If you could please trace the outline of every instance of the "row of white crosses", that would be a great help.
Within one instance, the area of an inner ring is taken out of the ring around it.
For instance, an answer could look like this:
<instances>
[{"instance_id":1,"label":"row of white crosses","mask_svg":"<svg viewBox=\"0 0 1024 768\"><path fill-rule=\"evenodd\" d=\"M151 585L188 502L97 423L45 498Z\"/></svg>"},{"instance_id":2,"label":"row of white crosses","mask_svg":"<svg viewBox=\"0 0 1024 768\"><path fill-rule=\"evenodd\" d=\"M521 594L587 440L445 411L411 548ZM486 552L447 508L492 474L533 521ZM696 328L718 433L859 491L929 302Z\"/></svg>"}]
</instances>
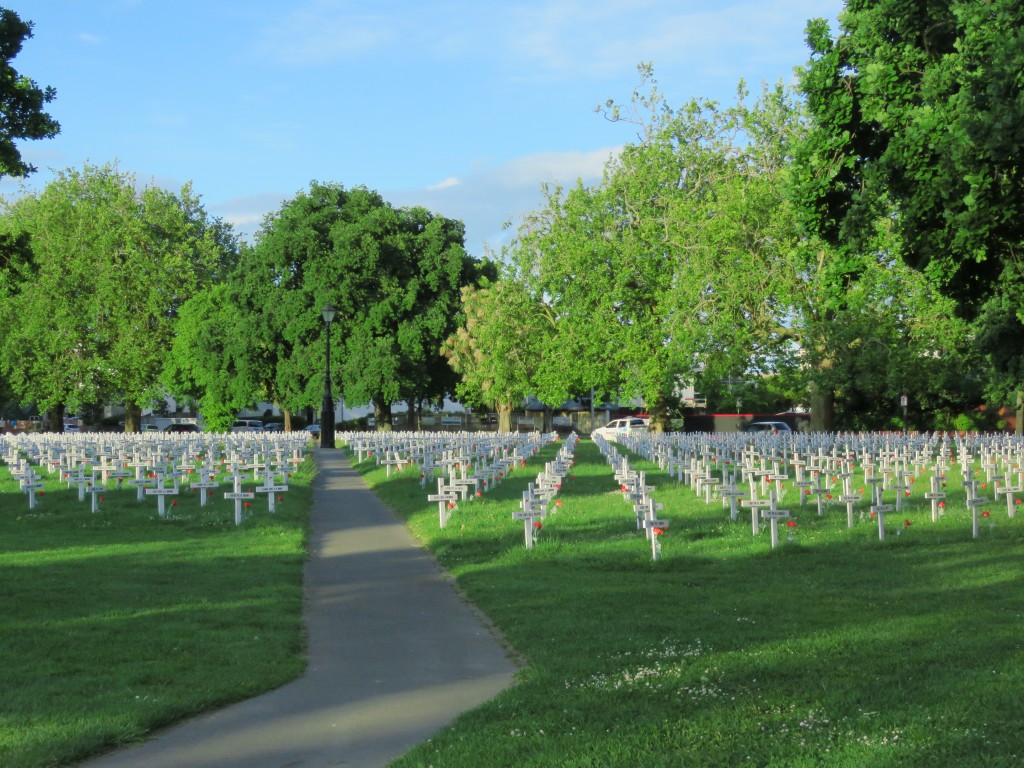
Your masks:
<instances>
[{"instance_id":1,"label":"row of white crosses","mask_svg":"<svg viewBox=\"0 0 1024 768\"><path fill-rule=\"evenodd\" d=\"M138 501L154 496L157 501L157 515L166 517L166 499L180 494L180 483L198 470L201 479L190 483L190 489L200 491L200 506L206 506L209 492L219 487L216 477L230 466L234 488L224 496L235 501L235 522L242 523L242 501L254 497L253 491L241 491L241 472L252 468L254 480L263 482L254 491L267 493L268 511L275 511L276 494L287 491L287 470L302 462L307 438L286 433L222 435L124 435L102 434L4 436L0 448L0 457L17 472L24 473L26 466L42 466L51 474L58 473L69 488L77 484L79 502L89 495L92 512L96 512L111 479L117 482L117 488L135 487ZM35 507L34 489L28 484L30 509Z\"/></svg>"},{"instance_id":2,"label":"row of white crosses","mask_svg":"<svg viewBox=\"0 0 1024 768\"><path fill-rule=\"evenodd\" d=\"M428 492L427 500L438 504L439 527L444 528L460 503L469 501L493 489L518 466L523 465L544 446L557 438L556 434L496 434L437 432L364 432L343 435L348 449L354 453L358 462L373 458L378 466L385 465L388 476L394 471L402 471L407 467L418 467L421 487L425 489L436 481L436 492Z\"/></svg>"},{"instance_id":3,"label":"row of white crosses","mask_svg":"<svg viewBox=\"0 0 1024 768\"><path fill-rule=\"evenodd\" d=\"M538 474L534 482L529 483L523 493L518 512L513 512L513 520L523 520L525 545L530 550L536 542L538 534L542 526L541 520L546 518L550 505L561 489L565 479L570 473L573 466L575 447L579 437L573 433L568 436L552 461L546 462L544 467Z\"/></svg>"},{"instance_id":4,"label":"row of white crosses","mask_svg":"<svg viewBox=\"0 0 1024 768\"><path fill-rule=\"evenodd\" d=\"M1005 495L1008 516L1012 518L1024 487L1024 440L1006 435L952 437L944 435L828 434L757 436L738 434L683 434L631 436L622 440L629 449L659 464L662 469L689 485L709 502L718 497L736 521L739 507L751 508L752 532L758 533L760 520L767 519L773 524L772 545L777 545L777 522L789 515L778 507L787 481L799 490L801 508L812 498L820 516L833 501L846 507L848 527L855 524L855 506L863 497L852 489L856 469L859 465L864 485L871 489L868 510L877 521L880 541L885 539L886 512L902 513L904 499L910 496L915 480L929 470L932 474L930 488L922 496L931 503L932 519L937 521L945 509L944 481L949 470L960 466L975 538L979 535L979 518L991 515L983 507L991 501L980 493L986 487L972 477L979 462L996 497ZM885 491L894 494L891 502L882 501Z\"/></svg>"},{"instance_id":5,"label":"row of white crosses","mask_svg":"<svg viewBox=\"0 0 1024 768\"><path fill-rule=\"evenodd\" d=\"M655 487L647 483L645 472L632 469L629 465L628 458L620 455L616 448L598 434L594 439L595 444L612 468L615 480L618 484L625 500L632 503L636 518L637 530L643 530L652 550L652 558L655 562L660 559L661 549L661 536L669 524L669 520L658 517L658 513L664 509L664 504L655 501L652 495Z\"/></svg>"}]
</instances>

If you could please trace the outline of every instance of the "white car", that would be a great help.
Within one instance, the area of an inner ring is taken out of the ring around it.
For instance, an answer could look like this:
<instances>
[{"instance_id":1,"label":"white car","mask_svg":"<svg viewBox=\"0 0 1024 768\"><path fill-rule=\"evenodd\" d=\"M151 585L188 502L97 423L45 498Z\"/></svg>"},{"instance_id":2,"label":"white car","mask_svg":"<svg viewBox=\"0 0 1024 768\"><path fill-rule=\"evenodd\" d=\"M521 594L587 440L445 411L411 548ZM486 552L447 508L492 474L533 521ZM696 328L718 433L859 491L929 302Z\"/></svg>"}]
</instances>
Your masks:
<instances>
[{"instance_id":1,"label":"white car","mask_svg":"<svg viewBox=\"0 0 1024 768\"><path fill-rule=\"evenodd\" d=\"M743 431L750 432L769 432L777 434L783 433L787 433L792 431L791 427L786 422L770 421L759 421L748 424Z\"/></svg>"},{"instance_id":2,"label":"white car","mask_svg":"<svg viewBox=\"0 0 1024 768\"><path fill-rule=\"evenodd\" d=\"M632 434L645 433L649 431L649 424L648 420L637 417L627 417L613 420L606 425L592 431L592 437L599 435L608 441L614 441Z\"/></svg>"}]
</instances>

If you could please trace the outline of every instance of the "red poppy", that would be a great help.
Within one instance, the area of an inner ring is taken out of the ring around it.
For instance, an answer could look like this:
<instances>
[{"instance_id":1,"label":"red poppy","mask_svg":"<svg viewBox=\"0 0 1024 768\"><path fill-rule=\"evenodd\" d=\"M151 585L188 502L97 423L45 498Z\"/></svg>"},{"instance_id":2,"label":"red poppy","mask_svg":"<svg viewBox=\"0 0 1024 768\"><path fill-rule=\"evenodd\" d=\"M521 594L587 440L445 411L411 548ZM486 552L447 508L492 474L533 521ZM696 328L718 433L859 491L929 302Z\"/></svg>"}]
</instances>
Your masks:
<instances>
[{"instance_id":1,"label":"red poppy","mask_svg":"<svg viewBox=\"0 0 1024 768\"><path fill-rule=\"evenodd\" d=\"M653 528L653 533L657 536L661 536L665 533L664 529L658 527L654 527L656 528Z\"/></svg>"},{"instance_id":2,"label":"red poppy","mask_svg":"<svg viewBox=\"0 0 1024 768\"><path fill-rule=\"evenodd\" d=\"M478 498L482 498L482 492L478 490L476 493L476 497Z\"/></svg>"},{"instance_id":3,"label":"red poppy","mask_svg":"<svg viewBox=\"0 0 1024 768\"><path fill-rule=\"evenodd\" d=\"M981 514L982 517L990 517L990 514L988 510L983 510Z\"/></svg>"},{"instance_id":4,"label":"red poppy","mask_svg":"<svg viewBox=\"0 0 1024 768\"><path fill-rule=\"evenodd\" d=\"M448 502L448 505L447 505L449 509L454 509L455 507L455 503L453 502Z\"/></svg>"},{"instance_id":5,"label":"red poppy","mask_svg":"<svg viewBox=\"0 0 1024 768\"><path fill-rule=\"evenodd\" d=\"M938 506L940 508L944 509L945 507L946 506L944 501L939 501Z\"/></svg>"},{"instance_id":6,"label":"red poppy","mask_svg":"<svg viewBox=\"0 0 1024 768\"><path fill-rule=\"evenodd\" d=\"M245 508L249 508L250 507L250 503L248 502L244 502L244 506Z\"/></svg>"},{"instance_id":7,"label":"red poppy","mask_svg":"<svg viewBox=\"0 0 1024 768\"><path fill-rule=\"evenodd\" d=\"M105 501L105 497L101 496L99 497L99 501Z\"/></svg>"},{"instance_id":8,"label":"red poppy","mask_svg":"<svg viewBox=\"0 0 1024 768\"><path fill-rule=\"evenodd\" d=\"M833 498L832 494L826 494L826 499L828 500L832 500Z\"/></svg>"},{"instance_id":9,"label":"red poppy","mask_svg":"<svg viewBox=\"0 0 1024 768\"><path fill-rule=\"evenodd\" d=\"M622 492L626 492L628 490L626 485L624 484L621 485L621 490Z\"/></svg>"},{"instance_id":10,"label":"red poppy","mask_svg":"<svg viewBox=\"0 0 1024 768\"><path fill-rule=\"evenodd\" d=\"M870 512L869 516L871 519L875 519L876 518L876 514L873 510L872 512Z\"/></svg>"},{"instance_id":11,"label":"red poppy","mask_svg":"<svg viewBox=\"0 0 1024 768\"><path fill-rule=\"evenodd\" d=\"M279 502L283 502L283 498L282 496L278 496L277 499Z\"/></svg>"},{"instance_id":12,"label":"red poppy","mask_svg":"<svg viewBox=\"0 0 1024 768\"><path fill-rule=\"evenodd\" d=\"M172 500L171 502L171 506L177 506L177 500Z\"/></svg>"},{"instance_id":13,"label":"red poppy","mask_svg":"<svg viewBox=\"0 0 1024 768\"><path fill-rule=\"evenodd\" d=\"M907 528L911 527L912 523L909 519L905 519L904 523L904 527Z\"/></svg>"},{"instance_id":14,"label":"red poppy","mask_svg":"<svg viewBox=\"0 0 1024 768\"><path fill-rule=\"evenodd\" d=\"M539 530L542 528L542 524L540 521L536 521L535 520L534 525L535 530Z\"/></svg>"},{"instance_id":15,"label":"red poppy","mask_svg":"<svg viewBox=\"0 0 1024 768\"><path fill-rule=\"evenodd\" d=\"M557 507L561 507L562 506L562 502L560 500L556 500L556 502L555 502Z\"/></svg>"},{"instance_id":16,"label":"red poppy","mask_svg":"<svg viewBox=\"0 0 1024 768\"><path fill-rule=\"evenodd\" d=\"M797 526L797 525L796 521L790 520L791 521L787 521L787 526L792 528Z\"/></svg>"}]
</instances>

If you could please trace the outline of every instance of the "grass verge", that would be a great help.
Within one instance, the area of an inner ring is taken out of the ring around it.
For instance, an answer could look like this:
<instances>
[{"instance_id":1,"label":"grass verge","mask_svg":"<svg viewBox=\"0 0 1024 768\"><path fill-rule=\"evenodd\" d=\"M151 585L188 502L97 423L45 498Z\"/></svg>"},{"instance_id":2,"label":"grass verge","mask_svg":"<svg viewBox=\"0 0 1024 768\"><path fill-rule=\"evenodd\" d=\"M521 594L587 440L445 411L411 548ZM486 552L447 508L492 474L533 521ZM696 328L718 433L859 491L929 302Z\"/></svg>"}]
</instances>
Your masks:
<instances>
[{"instance_id":1,"label":"grass verge","mask_svg":"<svg viewBox=\"0 0 1024 768\"><path fill-rule=\"evenodd\" d=\"M1024 736L1015 719L1023 688L1024 520L1007 518L1004 502L994 503L976 541L958 482L950 472L946 514L935 524L922 494L929 484L921 477L898 519L893 515L885 543L862 501L854 529L847 528L845 506L833 506L820 518L812 503L802 508L793 490L780 506L790 509L797 525L784 531L781 547L771 550L766 526L754 537L747 511L734 523L718 502L710 506L639 458L671 524L658 563L594 444L581 442L574 471L532 551L523 547L522 523L512 519L529 467L482 498L461 506L443 530L412 472L390 476L365 461L359 468L379 495L401 514L528 663L517 685L396 761L394 767L565 766L593 768L679 766L1017 766L1024 760Z\"/></svg>"},{"instance_id":2,"label":"grass verge","mask_svg":"<svg viewBox=\"0 0 1024 768\"><path fill-rule=\"evenodd\" d=\"M259 494L242 526L234 526L234 503L216 497L200 508L198 494L185 491L159 520L155 498L137 502L134 490L109 488L96 514L55 476L49 479L35 511L4 467L0 471L0 766L27 768L67 764L111 747L131 743L162 725L275 688L303 671L302 577L314 465L309 457L293 474L273 516Z\"/></svg>"}]
</instances>

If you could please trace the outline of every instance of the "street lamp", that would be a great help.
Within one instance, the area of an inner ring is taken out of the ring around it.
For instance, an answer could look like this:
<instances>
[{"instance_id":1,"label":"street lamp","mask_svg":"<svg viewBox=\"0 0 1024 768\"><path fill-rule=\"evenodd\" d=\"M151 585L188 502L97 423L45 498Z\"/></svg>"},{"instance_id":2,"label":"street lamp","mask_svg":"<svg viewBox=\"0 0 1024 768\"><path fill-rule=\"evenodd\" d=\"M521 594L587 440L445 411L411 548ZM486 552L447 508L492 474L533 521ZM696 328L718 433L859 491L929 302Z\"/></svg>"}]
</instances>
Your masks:
<instances>
[{"instance_id":1,"label":"street lamp","mask_svg":"<svg viewBox=\"0 0 1024 768\"><path fill-rule=\"evenodd\" d=\"M334 403L331 391L330 364L330 328L337 311L333 305L327 304L322 310L322 315L326 330L326 350L325 387L321 413L320 436L320 448L335 448L335 432Z\"/></svg>"}]
</instances>

